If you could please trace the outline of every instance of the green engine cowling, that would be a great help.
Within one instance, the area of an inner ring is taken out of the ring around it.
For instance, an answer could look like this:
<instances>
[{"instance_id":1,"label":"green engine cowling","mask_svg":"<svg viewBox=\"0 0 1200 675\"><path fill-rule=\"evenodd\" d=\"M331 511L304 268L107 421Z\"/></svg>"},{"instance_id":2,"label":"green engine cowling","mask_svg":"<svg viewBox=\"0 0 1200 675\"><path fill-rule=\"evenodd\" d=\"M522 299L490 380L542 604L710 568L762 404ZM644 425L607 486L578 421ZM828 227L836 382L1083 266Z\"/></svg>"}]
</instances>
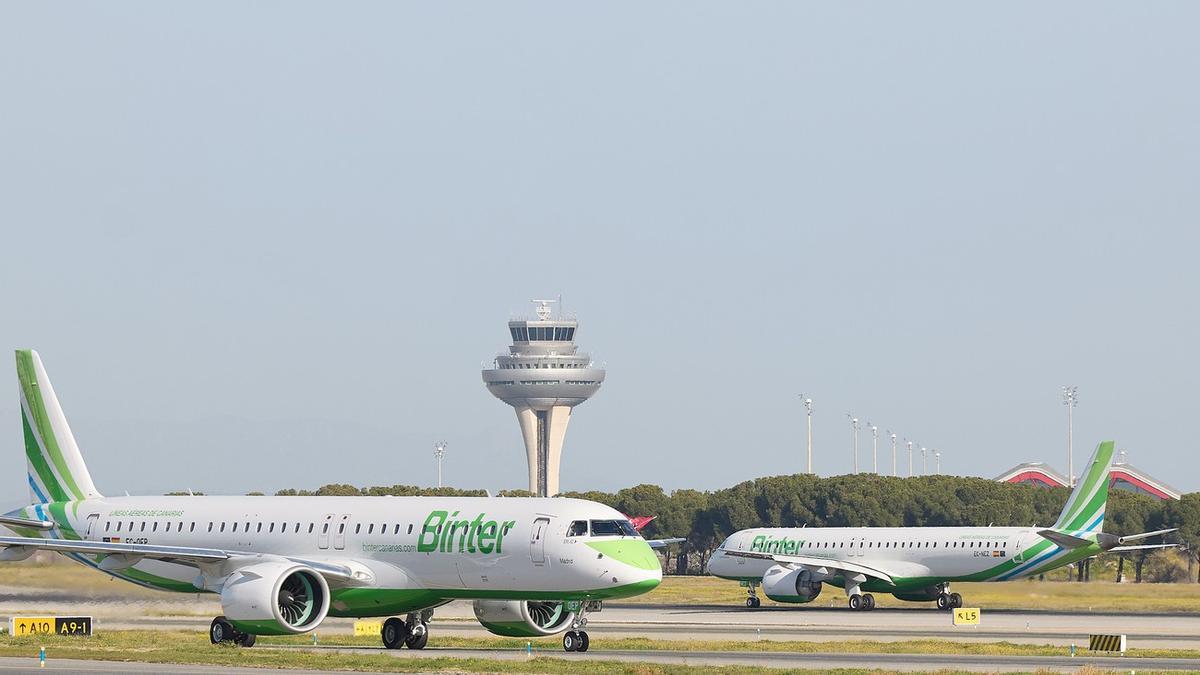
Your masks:
<instances>
[{"instance_id":1,"label":"green engine cowling","mask_svg":"<svg viewBox=\"0 0 1200 675\"><path fill-rule=\"evenodd\" d=\"M221 588L221 604L226 617L238 630L257 635L290 635L311 631L319 625L328 612L330 595L328 586L321 574L305 566L285 561L270 561L243 567L231 574Z\"/></svg>"},{"instance_id":2,"label":"green engine cowling","mask_svg":"<svg viewBox=\"0 0 1200 675\"><path fill-rule=\"evenodd\" d=\"M568 611L564 602L558 601L521 601L477 600L474 604L474 611L477 619L490 633L510 637L542 637L552 635L563 631L570 627L574 619L574 612Z\"/></svg>"}]
</instances>

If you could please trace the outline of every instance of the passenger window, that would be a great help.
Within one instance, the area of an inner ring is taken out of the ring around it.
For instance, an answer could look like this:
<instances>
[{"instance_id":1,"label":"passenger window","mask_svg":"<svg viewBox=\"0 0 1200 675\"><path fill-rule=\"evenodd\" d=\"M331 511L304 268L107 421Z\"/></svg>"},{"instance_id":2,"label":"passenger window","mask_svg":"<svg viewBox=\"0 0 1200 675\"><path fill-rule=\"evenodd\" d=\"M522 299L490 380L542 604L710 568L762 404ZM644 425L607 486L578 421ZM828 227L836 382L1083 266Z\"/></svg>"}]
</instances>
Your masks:
<instances>
[{"instance_id":1,"label":"passenger window","mask_svg":"<svg viewBox=\"0 0 1200 675\"><path fill-rule=\"evenodd\" d=\"M262 529L262 524L260 521L257 525L256 532L261 533Z\"/></svg>"},{"instance_id":2,"label":"passenger window","mask_svg":"<svg viewBox=\"0 0 1200 675\"><path fill-rule=\"evenodd\" d=\"M224 522L223 521L220 525L220 532L222 533L225 531L226 523Z\"/></svg>"},{"instance_id":3,"label":"passenger window","mask_svg":"<svg viewBox=\"0 0 1200 675\"><path fill-rule=\"evenodd\" d=\"M274 522L270 523L268 530L270 534L274 532Z\"/></svg>"},{"instance_id":4,"label":"passenger window","mask_svg":"<svg viewBox=\"0 0 1200 675\"><path fill-rule=\"evenodd\" d=\"M339 534L344 534L346 525L344 522L339 524L338 533Z\"/></svg>"},{"instance_id":5,"label":"passenger window","mask_svg":"<svg viewBox=\"0 0 1200 675\"><path fill-rule=\"evenodd\" d=\"M193 520L190 524L189 531L194 533L196 524Z\"/></svg>"},{"instance_id":6,"label":"passenger window","mask_svg":"<svg viewBox=\"0 0 1200 675\"><path fill-rule=\"evenodd\" d=\"M324 534L328 532L329 526L329 522L324 522L322 530L322 534Z\"/></svg>"},{"instance_id":7,"label":"passenger window","mask_svg":"<svg viewBox=\"0 0 1200 675\"><path fill-rule=\"evenodd\" d=\"M156 522L155 521L152 525L152 532L156 532L158 523Z\"/></svg>"},{"instance_id":8,"label":"passenger window","mask_svg":"<svg viewBox=\"0 0 1200 675\"><path fill-rule=\"evenodd\" d=\"M361 531L361 524L359 523L360 524L356 524L355 530L355 534L359 534Z\"/></svg>"},{"instance_id":9,"label":"passenger window","mask_svg":"<svg viewBox=\"0 0 1200 675\"><path fill-rule=\"evenodd\" d=\"M308 533L310 534L312 533L314 528L314 524L312 523L311 522L308 529Z\"/></svg>"},{"instance_id":10,"label":"passenger window","mask_svg":"<svg viewBox=\"0 0 1200 675\"><path fill-rule=\"evenodd\" d=\"M399 530L400 528L400 524L398 523L394 526L394 530L393 535L398 535Z\"/></svg>"},{"instance_id":11,"label":"passenger window","mask_svg":"<svg viewBox=\"0 0 1200 675\"><path fill-rule=\"evenodd\" d=\"M140 531L143 532L145 531L145 527L146 525L145 521L142 521L140 524Z\"/></svg>"},{"instance_id":12,"label":"passenger window","mask_svg":"<svg viewBox=\"0 0 1200 675\"><path fill-rule=\"evenodd\" d=\"M111 523L109 522L111 521L106 521L105 524L105 530L106 532L109 531Z\"/></svg>"},{"instance_id":13,"label":"passenger window","mask_svg":"<svg viewBox=\"0 0 1200 675\"><path fill-rule=\"evenodd\" d=\"M407 534L412 534L413 530L413 524L409 524L407 528Z\"/></svg>"},{"instance_id":14,"label":"passenger window","mask_svg":"<svg viewBox=\"0 0 1200 675\"><path fill-rule=\"evenodd\" d=\"M373 534L374 526L373 524L370 524L368 528L368 535Z\"/></svg>"},{"instance_id":15,"label":"passenger window","mask_svg":"<svg viewBox=\"0 0 1200 675\"><path fill-rule=\"evenodd\" d=\"M116 525L116 531L120 533L122 526L122 522L118 521Z\"/></svg>"},{"instance_id":16,"label":"passenger window","mask_svg":"<svg viewBox=\"0 0 1200 675\"><path fill-rule=\"evenodd\" d=\"M587 536L588 528L587 521L581 520L572 522L568 530L567 535L569 537L582 537Z\"/></svg>"},{"instance_id":17,"label":"passenger window","mask_svg":"<svg viewBox=\"0 0 1200 675\"><path fill-rule=\"evenodd\" d=\"M234 522L232 526L232 528L231 532L236 533L238 530L238 523Z\"/></svg>"}]
</instances>

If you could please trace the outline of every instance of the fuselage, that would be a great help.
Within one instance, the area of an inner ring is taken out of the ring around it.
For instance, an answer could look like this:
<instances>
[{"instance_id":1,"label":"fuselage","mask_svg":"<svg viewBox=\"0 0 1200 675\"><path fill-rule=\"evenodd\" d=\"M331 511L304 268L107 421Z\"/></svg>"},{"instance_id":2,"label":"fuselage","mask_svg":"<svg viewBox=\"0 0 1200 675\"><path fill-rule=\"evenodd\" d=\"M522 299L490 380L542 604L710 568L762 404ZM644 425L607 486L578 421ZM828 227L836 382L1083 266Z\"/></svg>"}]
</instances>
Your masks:
<instances>
[{"instance_id":1,"label":"fuselage","mask_svg":"<svg viewBox=\"0 0 1200 675\"><path fill-rule=\"evenodd\" d=\"M872 578L863 585L863 590L877 592L905 592L948 581L1001 581L1035 575L1100 552L1098 544L1070 550L1061 548L1037 534L1036 528L990 527L902 528L763 528L742 530L730 536L710 557L708 569L713 576L748 582L760 581L768 569L775 565L774 561L724 555L727 550L794 555L853 562L887 569L894 583ZM840 586L841 580L834 577L827 582Z\"/></svg>"},{"instance_id":2,"label":"fuselage","mask_svg":"<svg viewBox=\"0 0 1200 675\"><path fill-rule=\"evenodd\" d=\"M431 606L450 599L585 600L627 597L653 589L662 579L657 556L620 513L602 504L577 499L397 497L110 497L32 506L21 510L22 517L53 521L57 526L51 531L12 527L19 535L107 542L221 549L232 553L288 557L348 566L370 584L333 591L330 614L337 616L388 616ZM144 559L131 567L103 571L135 583L170 591L199 592L194 566ZM70 557L88 566L99 567L105 556L71 553ZM591 524L582 536L568 536L580 521Z\"/></svg>"}]
</instances>

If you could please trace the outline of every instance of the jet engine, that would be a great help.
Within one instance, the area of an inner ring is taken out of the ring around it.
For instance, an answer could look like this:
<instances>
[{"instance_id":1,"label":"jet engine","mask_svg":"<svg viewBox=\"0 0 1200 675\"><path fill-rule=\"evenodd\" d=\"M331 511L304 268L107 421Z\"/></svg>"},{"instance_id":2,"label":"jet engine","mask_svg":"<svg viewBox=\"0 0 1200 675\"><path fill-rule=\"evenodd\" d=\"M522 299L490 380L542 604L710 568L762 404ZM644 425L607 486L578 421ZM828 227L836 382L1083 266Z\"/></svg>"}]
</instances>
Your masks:
<instances>
[{"instance_id":1,"label":"jet engine","mask_svg":"<svg viewBox=\"0 0 1200 675\"><path fill-rule=\"evenodd\" d=\"M780 565L774 565L764 574L762 586L765 595L776 602L803 603L811 602L820 594L822 587L821 581L815 578L811 570L804 568L791 568Z\"/></svg>"},{"instance_id":2,"label":"jet engine","mask_svg":"<svg viewBox=\"0 0 1200 675\"><path fill-rule=\"evenodd\" d=\"M319 573L307 567L289 562L280 561L254 564L235 571L223 584L220 596L225 616L238 630L257 635L283 635L303 633L316 628L326 616L329 608L329 591L327 583Z\"/></svg>"},{"instance_id":3,"label":"jet engine","mask_svg":"<svg viewBox=\"0 0 1200 675\"><path fill-rule=\"evenodd\" d=\"M893 596L901 600L913 602L924 602L936 600L942 592L942 587L939 585L932 585L923 588L902 592L893 593Z\"/></svg>"},{"instance_id":4,"label":"jet engine","mask_svg":"<svg viewBox=\"0 0 1200 675\"><path fill-rule=\"evenodd\" d=\"M558 601L521 601L477 600L474 604L474 610L478 621L491 633L511 637L538 637L552 635L569 628L574 620L574 612L568 611L564 602Z\"/></svg>"}]
</instances>

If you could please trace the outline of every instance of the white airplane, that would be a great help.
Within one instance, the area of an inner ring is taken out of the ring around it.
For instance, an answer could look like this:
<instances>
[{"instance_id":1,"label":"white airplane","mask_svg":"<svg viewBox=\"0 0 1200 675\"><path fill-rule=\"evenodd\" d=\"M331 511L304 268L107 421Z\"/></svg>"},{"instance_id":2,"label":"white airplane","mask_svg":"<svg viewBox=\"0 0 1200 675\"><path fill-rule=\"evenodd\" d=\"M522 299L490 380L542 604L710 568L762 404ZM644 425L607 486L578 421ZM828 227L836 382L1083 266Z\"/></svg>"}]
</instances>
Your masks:
<instances>
[{"instance_id":1,"label":"white airplane","mask_svg":"<svg viewBox=\"0 0 1200 675\"><path fill-rule=\"evenodd\" d=\"M748 587L747 607L760 606L755 587L761 585L765 595L776 602L807 603L818 597L823 583L844 588L851 610L870 610L876 605L872 592L885 592L905 601L936 601L939 610L962 606L962 596L949 590L951 581L1004 581L1033 576L1108 551L1121 551L1169 547L1175 544L1134 545L1129 543L1175 531L1171 529L1121 537L1102 532L1114 443L1106 440L1099 445L1083 476L1053 527L763 528L742 530L728 537L710 559L707 571L717 577L738 581Z\"/></svg>"},{"instance_id":2,"label":"white airplane","mask_svg":"<svg viewBox=\"0 0 1200 675\"><path fill-rule=\"evenodd\" d=\"M566 651L587 651L586 615L605 600L647 593L662 581L658 557L622 514L600 503L564 498L286 497L104 497L97 491L38 355L29 349L16 354L31 505L0 516L0 522L18 536L0 536L0 560L23 560L39 550L56 551L80 563L143 586L170 591L219 593L224 614L211 621L210 641L252 646L256 635L300 634L315 629L327 617L386 617L381 636L386 648L425 647L433 609L454 599L473 599L476 617L489 632L506 636L537 637L561 633Z\"/></svg>"}]
</instances>

